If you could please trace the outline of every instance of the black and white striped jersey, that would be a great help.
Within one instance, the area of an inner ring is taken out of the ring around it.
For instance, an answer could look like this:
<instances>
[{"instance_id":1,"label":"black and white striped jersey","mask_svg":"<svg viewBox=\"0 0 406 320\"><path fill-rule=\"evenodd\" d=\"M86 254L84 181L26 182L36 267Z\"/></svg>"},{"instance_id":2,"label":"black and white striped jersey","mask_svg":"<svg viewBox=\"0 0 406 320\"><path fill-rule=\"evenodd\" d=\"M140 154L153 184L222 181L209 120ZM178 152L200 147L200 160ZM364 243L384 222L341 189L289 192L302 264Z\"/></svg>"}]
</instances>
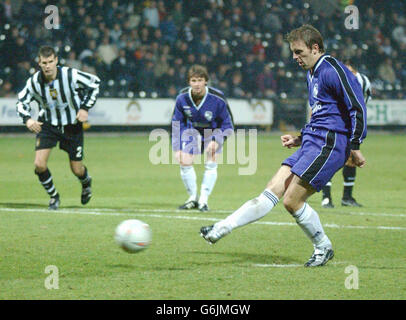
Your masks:
<instances>
[{"instance_id":1,"label":"black and white striped jersey","mask_svg":"<svg viewBox=\"0 0 406 320\"><path fill-rule=\"evenodd\" d=\"M365 104L367 104L368 101L371 97L371 85L370 81L367 76L361 73L357 72L356 75L356 77L362 88L363 93L364 97Z\"/></svg>"},{"instance_id":2,"label":"black and white striped jersey","mask_svg":"<svg viewBox=\"0 0 406 320\"><path fill-rule=\"evenodd\" d=\"M88 110L94 106L99 92L100 79L96 76L70 67L58 67L56 79L49 83L45 82L41 71L37 72L27 80L25 87L19 92L16 107L18 115L22 118L24 124L31 117L30 112L31 108L30 103L35 100L39 107L39 113L41 116L41 120L55 126L58 126L77 123L76 116L79 109L83 109Z\"/></svg>"}]
</instances>

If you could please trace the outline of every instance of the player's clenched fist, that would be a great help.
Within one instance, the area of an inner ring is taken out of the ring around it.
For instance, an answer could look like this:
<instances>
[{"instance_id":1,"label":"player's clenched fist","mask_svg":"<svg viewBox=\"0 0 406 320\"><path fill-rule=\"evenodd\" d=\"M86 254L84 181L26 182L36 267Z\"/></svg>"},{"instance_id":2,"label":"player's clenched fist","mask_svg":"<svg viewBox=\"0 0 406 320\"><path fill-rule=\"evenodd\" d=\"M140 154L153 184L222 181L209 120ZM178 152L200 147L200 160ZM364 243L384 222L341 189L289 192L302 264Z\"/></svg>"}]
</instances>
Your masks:
<instances>
[{"instance_id":1,"label":"player's clenched fist","mask_svg":"<svg viewBox=\"0 0 406 320\"><path fill-rule=\"evenodd\" d=\"M299 137L290 135L285 135L281 136L281 141L283 146L289 148L300 146L301 142L301 140Z\"/></svg>"},{"instance_id":2,"label":"player's clenched fist","mask_svg":"<svg viewBox=\"0 0 406 320\"><path fill-rule=\"evenodd\" d=\"M37 121L33 119L28 119L26 123L27 128L32 132L37 133L39 133L42 129L41 125L44 123Z\"/></svg>"},{"instance_id":3,"label":"player's clenched fist","mask_svg":"<svg viewBox=\"0 0 406 320\"><path fill-rule=\"evenodd\" d=\"M366 161L365 157L362 154L360 150L351 150L351 153L349 159L351 159L352 166L354 166L361 167L361 168L365 165ZM347 161L348 163L348 160Z\"/></svg>"},{"instance_id":4,"label":"player's clenched fist","mask_svg":"<svg viewBox=\"0 0 406 320\"><path fill-rule=\"evenodd\" d=\"M80 109L78 112L76 117L78 121L82 122L83 123L87 121L88 117L88 111L84 110L85 109Z\"/></svg>"}]
</instances>

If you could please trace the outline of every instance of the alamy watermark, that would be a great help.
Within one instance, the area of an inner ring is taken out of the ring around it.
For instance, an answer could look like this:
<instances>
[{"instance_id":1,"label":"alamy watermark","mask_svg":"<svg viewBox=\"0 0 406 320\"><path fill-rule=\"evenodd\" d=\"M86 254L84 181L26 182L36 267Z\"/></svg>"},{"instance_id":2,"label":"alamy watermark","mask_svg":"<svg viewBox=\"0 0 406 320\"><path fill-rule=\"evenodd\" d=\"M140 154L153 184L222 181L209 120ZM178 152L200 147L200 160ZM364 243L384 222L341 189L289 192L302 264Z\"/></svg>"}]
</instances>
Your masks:
<instances>
[{"instance_id":1,"label":"alamy watermark","mask_svg":"<svg viewBox=\"0 0 406 320\"><path fill-rule=\"evenodd\" d=\"M359 11L357 6L354 5L350 5L345 7L344 12L347 14L349 14L346 18L344 22L345 28L351 30L353 29L358 30L359 28Z\"/></svg>"},{"instance_id":2,"label":"alamy watermark","mask_svg":"<svg viewBox=\"0 0 406 320\"><path fill-rule=\"evenodd\" d=\"M194 156L194 164L199 164L204 163L207 158L207 154L204 149L210 141L216 141L220 148L216 152L216 162L219 164L239 164L238 175L254 175L257 169L257 129L251 129L247 130L243 129L237 129L235 133L232 129L225 130L215 129L204 129L203 138L204 142L203 147L201 142L202 136L197 130L192 128L184 130L180 130L180 123L175 121L172 126L172 132L170 133L163 129L156 129L152 130L149 136L149 141L157 141L150 149L149 154L149 161L154 165L163 164L178 164L175 154L177 150L181 150Z\"/></svg>"},{"instance_id":3,"label":"alamy watermark","mask_svg":"<svg viewBox=\"0 0 406 320\"><path fill-rule=\"evenodd\" d=\"M45 7L45 11L44 11L46 14L50 14L45 18L44 22L44 25L46 29L59 29L60 27L60 20L58 7L54 5L49 5Z\"/></svg>"},{"instance_id":4,"label":"alamy watermark","mask_svg":"<svg viewBox=\"0 0 406 320\"><path fill-rule=\"evenodd\" d=\"M344 284L346 289L350 289L348 290L355 289L355 290L359 289L359 272L357 267L353 265L350 265L345 268L345 273L350 275L346 277Z\"/></svg>"},{"instance_id":5,"label":"alamy watermark","mask_svg":"<svg viewBox=\"0 0 406 320\"><path fill-rule=\"evenodd\" d=\"M45 274L49 274L51 275L47 276L44 282L44 285L46 289L50 290L55 289L59 289L59 270L57 266L53 265L47 265L45 269Z\"/></svg>"}]
</instances>

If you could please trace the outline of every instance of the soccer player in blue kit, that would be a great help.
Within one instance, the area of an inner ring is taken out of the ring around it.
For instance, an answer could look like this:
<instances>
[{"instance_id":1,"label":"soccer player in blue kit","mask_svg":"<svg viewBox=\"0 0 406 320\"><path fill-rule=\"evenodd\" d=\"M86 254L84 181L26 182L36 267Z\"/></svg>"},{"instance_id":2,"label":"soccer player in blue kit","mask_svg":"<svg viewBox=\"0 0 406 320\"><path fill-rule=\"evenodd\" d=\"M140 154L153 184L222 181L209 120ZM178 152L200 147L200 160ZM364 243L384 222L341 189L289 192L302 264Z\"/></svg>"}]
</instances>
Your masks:
<instances>
[{"instance_id":1,"label":"soccer player in blue kit","mask_svg":"<svg viewBox=\"0 0 406 320\"><path fill-rule=\"evenodd\" d=\"M194 65L189 68L187 78L189 86L183 89L177 97L174 112L172 118L172 147L175 152L175 156L180 165L180 174L189 196L185 203L178 208L187 210L197 208L201 211L209 211L208 199L214 187L217 177L217 155L221 150L226 137L230 135L234 132L233 120L231 112L224 94L220 91L207 85L209 78L207 70L204 66L198 65ZM202 153L202 151L206 153L207 157L205 164L205 169L201 186L200 197L198 197L197 189L196 174L193 165L195 156Z\"/></svg>"},{"instance_id":2,"label":"soccer player in blue kit","mask_svg":"<svg viewBox=\"0 0 406 320\"><path fill-rule=\"evenodd\" d=\"M343 167L349 157L356 166L361 167L365 166L365 159L359 148L366 135L366 110L361 87L356 78L344 64L333 57L325 54L323 39L319 31L310 25L304 25L289 32L286 38L290 45L294 60L307 72L307 81L309 96L309 102L312 109L312 115L309 122L301 131L301 136L281 135L282 146L289 148L301 146L295 153L283 161L281 167L268 183L265 190L257 197L247 202L226 218L211 226L205 226L200 229L201 236L210 243L215 243L234 229L253 222L265 216L278 202L283 197L283 205L293 217L312 243L314 250L309 260L305 263L306 267L324 266L334 255L333 246L323 228L317 213L306 201L314 193L319 191L329 181L336 171Z\"/></svg>"}]
</instances>

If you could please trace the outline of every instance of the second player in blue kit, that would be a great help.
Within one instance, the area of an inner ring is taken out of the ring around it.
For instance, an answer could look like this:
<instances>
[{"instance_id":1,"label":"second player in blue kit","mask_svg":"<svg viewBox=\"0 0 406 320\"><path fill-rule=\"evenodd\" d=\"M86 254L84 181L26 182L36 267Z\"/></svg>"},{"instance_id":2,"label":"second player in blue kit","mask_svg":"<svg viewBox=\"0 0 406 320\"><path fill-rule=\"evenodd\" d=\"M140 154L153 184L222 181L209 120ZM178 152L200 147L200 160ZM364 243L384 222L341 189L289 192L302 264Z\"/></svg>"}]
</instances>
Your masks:
<instances>
[{"instance_id":1,"label":"second player in blue kit","mask_svg":"<svg viewBox=\"0 0 406 320\"><path fill-rule=\"evenodd\" d=\"M201 212L209 210L208 205L208 198L214 187L217 177L217 155L221 150L226 137L233 133L234 126L231 112L224 94L220 91L207 85L209 78L208 73L205 67L198 65L193 65L188 71L187 75L189 86L183 89L177 97L172 120L172 145L176 158L180 164L180 174L189 196L185 203L178 208L185 210L198 208ZM202 153L206 153L205 170L201 186L200 196L198 198L196 175L193 165L195 156Z\"/></svg>"}]
</instances>

